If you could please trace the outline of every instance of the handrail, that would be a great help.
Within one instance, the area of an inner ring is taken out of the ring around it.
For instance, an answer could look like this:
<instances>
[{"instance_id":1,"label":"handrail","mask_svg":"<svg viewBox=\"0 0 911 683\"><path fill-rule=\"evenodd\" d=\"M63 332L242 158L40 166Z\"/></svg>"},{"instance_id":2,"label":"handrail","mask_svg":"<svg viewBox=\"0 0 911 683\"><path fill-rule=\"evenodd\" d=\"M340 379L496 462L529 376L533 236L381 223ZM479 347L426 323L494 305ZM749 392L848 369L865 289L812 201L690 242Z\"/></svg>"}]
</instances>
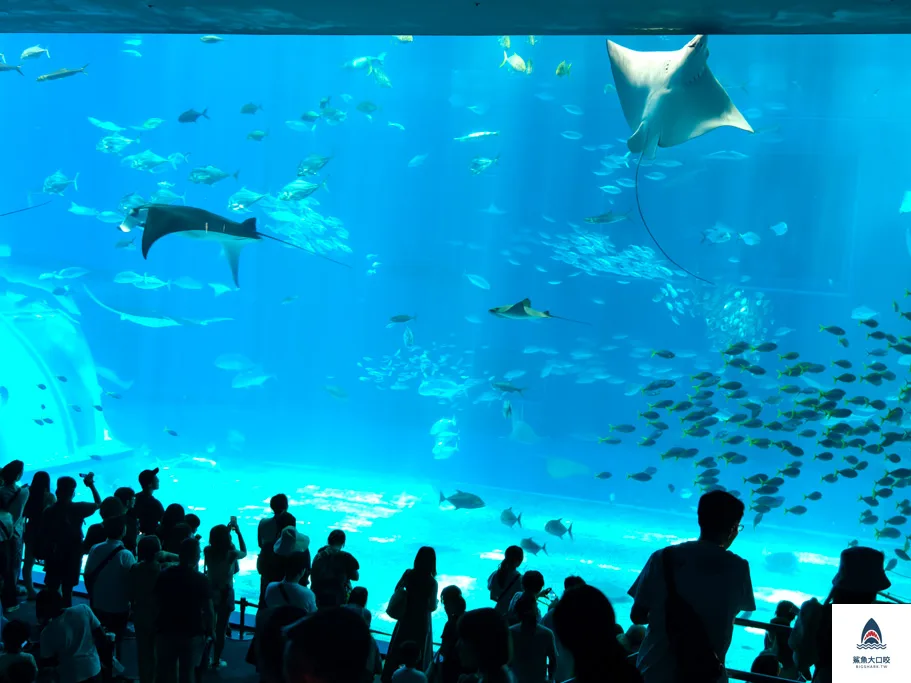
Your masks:
<instances>
[{"instance_id":1,"label":"handrail","mask_svg":"<svg viewBox=\"0 0 911 683\"><path fill-rule=\"evenodd\" d=\"M729 668L726 668L727 674L730 679L743 681L747 683L778 683L786 679ZM235 631L239 640L243 641L247 633L253 631L246 625L246 613L248 608L259 609L259 605L242 596L239 600L234 600L240 609L240 617ZM757 628L768 631L773 630L781 631L786 629L789 634L792 628L779 625L756 621L751 619L735 618L734 624L738 626ZM370 629L371 634L379 635L391 639L391 634L375 629ZM88 598L87 593L74 589L73 595L83 598ZM637 656L633 654L628 657L634 662ZM44 587L40 581L35 581L35 585ZM442 643L434 642L433 647L439 647ZM894 598L883 594L884 597Z\"/></svg>"},{"instance_id":2,"label":"handrail","mask_svg":"<svg viewBox=\"0 0 911 683\"><path fill-rule=\"evenodd\" d=\"M781 677L771 676L764 674L750 672L728 668L726 670L728 678L736 680L746 681L748 683L780 683L781 681L788 680Z\"/></svg>"}]
</instances>

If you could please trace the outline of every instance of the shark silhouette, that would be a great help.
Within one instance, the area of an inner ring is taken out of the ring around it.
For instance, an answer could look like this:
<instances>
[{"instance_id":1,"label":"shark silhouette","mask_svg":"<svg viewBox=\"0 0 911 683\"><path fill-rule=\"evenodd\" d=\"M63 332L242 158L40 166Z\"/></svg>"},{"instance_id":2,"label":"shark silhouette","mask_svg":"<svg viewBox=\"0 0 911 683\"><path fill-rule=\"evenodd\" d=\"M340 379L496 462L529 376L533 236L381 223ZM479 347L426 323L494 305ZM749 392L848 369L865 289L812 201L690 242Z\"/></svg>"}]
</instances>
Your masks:
<instances>
[{"instance_id":1,"label":"shark silhouette","mask_svg":"<svg viewBox=\"0 0 911 683\"><path fill-rule=\"evenodd\" d=\"M159 204L149 204L134 208L131 212L131 217L139 219L141 213L145 212L145 219L140 223L143 227L141 248L145 259L153 244L163 237L173 234L180 234L187 237L220 243L231 270L234 284L239 287L238 273L240 253L244 246L253 242L268 239L309 253L336 264L348 267L348 265L282 239L257 231L256 218L250 218L242 222L236 222L200 208Z\"/></svg>"},{"instance_id":2,"label":"shark silhouette","mask_svg":"<svg viewBox=\"0 0 911 683\"><path fill-rule=\"evenodd\" d=\"M662 254L672 263L691 276L704 282L708 281L690 272L671 258L658 242L645 220L639 200L639 171L643 158L654 159L658 147L676 146L720 127L729 126L753 133L753 129L736 107L725 90L708 67L708 36L697 35L680 50L646 52L629 49L608 40L606 44L616 89L625 118L633 132L627 142L629 150L640 155L636 170L635 185L637 207L646 230Z\"/></svg>"}]
</instances>

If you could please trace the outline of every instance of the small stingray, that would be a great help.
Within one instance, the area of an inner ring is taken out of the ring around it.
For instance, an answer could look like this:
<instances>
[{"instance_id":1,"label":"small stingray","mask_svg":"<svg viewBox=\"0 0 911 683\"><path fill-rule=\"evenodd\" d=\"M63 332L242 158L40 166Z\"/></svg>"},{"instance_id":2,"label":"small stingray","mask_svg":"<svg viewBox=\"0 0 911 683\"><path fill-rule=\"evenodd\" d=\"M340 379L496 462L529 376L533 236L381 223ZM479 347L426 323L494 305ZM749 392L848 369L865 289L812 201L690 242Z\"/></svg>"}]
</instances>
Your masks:
<instances>
[{"instance_id":1,"label":"small stingray","mask_svg":"<svg viewBox=\"0 0 911 683\"><path fill-rule=\"evenodd\" d=\"M110 307L99 300L95 296L88 288L84 286L85 293L100 307L118 316L121 320L128 321L141 326L153 328L180 326L183 323L178 319L156 313L148 313L144 312L136 313L130 313Z\"/></svg>"},{"instance_id":2,"label":"small stingray","mask_svg":"<svg viewBox=\"0 0 911 683\"><path fill-rule=\"evenodd\" d=\"M516 304L501 306L489 309L489 313L497 317L514 320L527 320L558 319L581 324L589 325L590 323L571 319L553 315L548 311L539 311L532 308L530 299L526 298Z\"/></svg>"},{"instance_id":3,"label":"small stingray","mask_svg":"<svg viewBox=\"0 0 911 683\"><path fill-rule=\"evenodd\" d=\"M302 250L339 265L350 267L345 264L318 253L279 238L257 231L255 218L251 218L239 223L200 208L159 204L151 204L134 208L131 212L132 218L138 218L141 212L145 212L146 216L142 222L144 228L141 245L143 257L146 258L151 246L158 240L166 235L178 233L188 237L213 241L220 243L231 268L234 284L239 288L238 275L239 258L242 248L251 242L267 239Z\"/></svg>"},{"instance_id":4,"label":"small stingray","mask_svg":"<svg viewBox=\"0 0 911 683\"><path fill-rule=\"evenodd\" d=\"M628 49L610 41L606 43L616 89L624 115L633 133L627 142L629 151L640 154L636 172L636 196L639 213L649 235L666 258L686 273L704 282L708 281L688 271L673 260L660 245L645 221L639 200L638 181L642 158L654 159L658 147L676 146L723 126L735 127L752 133L753 129L739 111L707 65L708 51L707 36L697 35L684 47L677 51L643 52Z\"/></svg>"}]
</instances>

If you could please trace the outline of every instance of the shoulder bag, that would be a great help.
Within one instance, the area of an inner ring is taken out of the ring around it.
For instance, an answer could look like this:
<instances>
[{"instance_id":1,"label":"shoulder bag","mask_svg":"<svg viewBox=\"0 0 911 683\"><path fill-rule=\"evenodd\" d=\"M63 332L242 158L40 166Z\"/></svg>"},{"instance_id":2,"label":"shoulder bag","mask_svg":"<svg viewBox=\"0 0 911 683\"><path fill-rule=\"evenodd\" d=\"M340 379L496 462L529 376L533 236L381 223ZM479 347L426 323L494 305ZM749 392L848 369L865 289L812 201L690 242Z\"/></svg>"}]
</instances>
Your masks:
<instances>
[{"instance_id":1,"label":"shoulder bag","mask_svg":"<svg viewBox=\"0 0 911 683\"><path fill-rule=\"evenodd\" d=\"M704 623L691 604L682 598L678 592L674 575L672 547L667 547L661 553L667 595L665 606L665 628L671 651L677 660L676 679L679 683L716 683L725 673L725 668L710 642Z\"/></svg>"}]
</instances>

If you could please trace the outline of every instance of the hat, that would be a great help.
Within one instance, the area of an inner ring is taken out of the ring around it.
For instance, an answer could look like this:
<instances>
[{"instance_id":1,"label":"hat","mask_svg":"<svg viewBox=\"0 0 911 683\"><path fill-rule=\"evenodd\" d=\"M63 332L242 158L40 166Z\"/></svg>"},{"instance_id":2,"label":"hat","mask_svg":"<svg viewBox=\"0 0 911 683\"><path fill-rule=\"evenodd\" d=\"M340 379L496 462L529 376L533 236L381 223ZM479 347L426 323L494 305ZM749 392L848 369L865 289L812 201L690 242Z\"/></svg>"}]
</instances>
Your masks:
<instances>
[{"instance_id":1,"label":"hat","mask_svg":"<svg viewBox=\"0 0 911 683\"><path fill-rule=\"evenodd\" d=\"M143 470L139 475L138 480L141 487L145 487L150 484L153 478L157 476L159 472L159 468L156 468L152 470Z\"/></svg>"},{"instance_id":2,"label":"hat","mask_svg":"<svg viewBox=\"0 0 911 683\"><path fill-rule=\"evenodd\" d=\"M886 575L884 569L885 557L883 553L872 548L859 546L847 548L841 552L839 568L832 582L834 588L857 592L879 592L887 589L891 586L891 582Z\"/></svg>"},{"instance_id":3,"label":"hat","mask_svg":"<svg viewBox=\"0 0 911 683\"><path fill-rule=\"evenodd\" d=\"M295 527L289 527L283 529L279 537L275 542L273 548L274 553L279 556L288 556L294 553L302 553L308 550L310 541L309 537L303 534L298 533Z\"/></svg>"}]
</instances>

